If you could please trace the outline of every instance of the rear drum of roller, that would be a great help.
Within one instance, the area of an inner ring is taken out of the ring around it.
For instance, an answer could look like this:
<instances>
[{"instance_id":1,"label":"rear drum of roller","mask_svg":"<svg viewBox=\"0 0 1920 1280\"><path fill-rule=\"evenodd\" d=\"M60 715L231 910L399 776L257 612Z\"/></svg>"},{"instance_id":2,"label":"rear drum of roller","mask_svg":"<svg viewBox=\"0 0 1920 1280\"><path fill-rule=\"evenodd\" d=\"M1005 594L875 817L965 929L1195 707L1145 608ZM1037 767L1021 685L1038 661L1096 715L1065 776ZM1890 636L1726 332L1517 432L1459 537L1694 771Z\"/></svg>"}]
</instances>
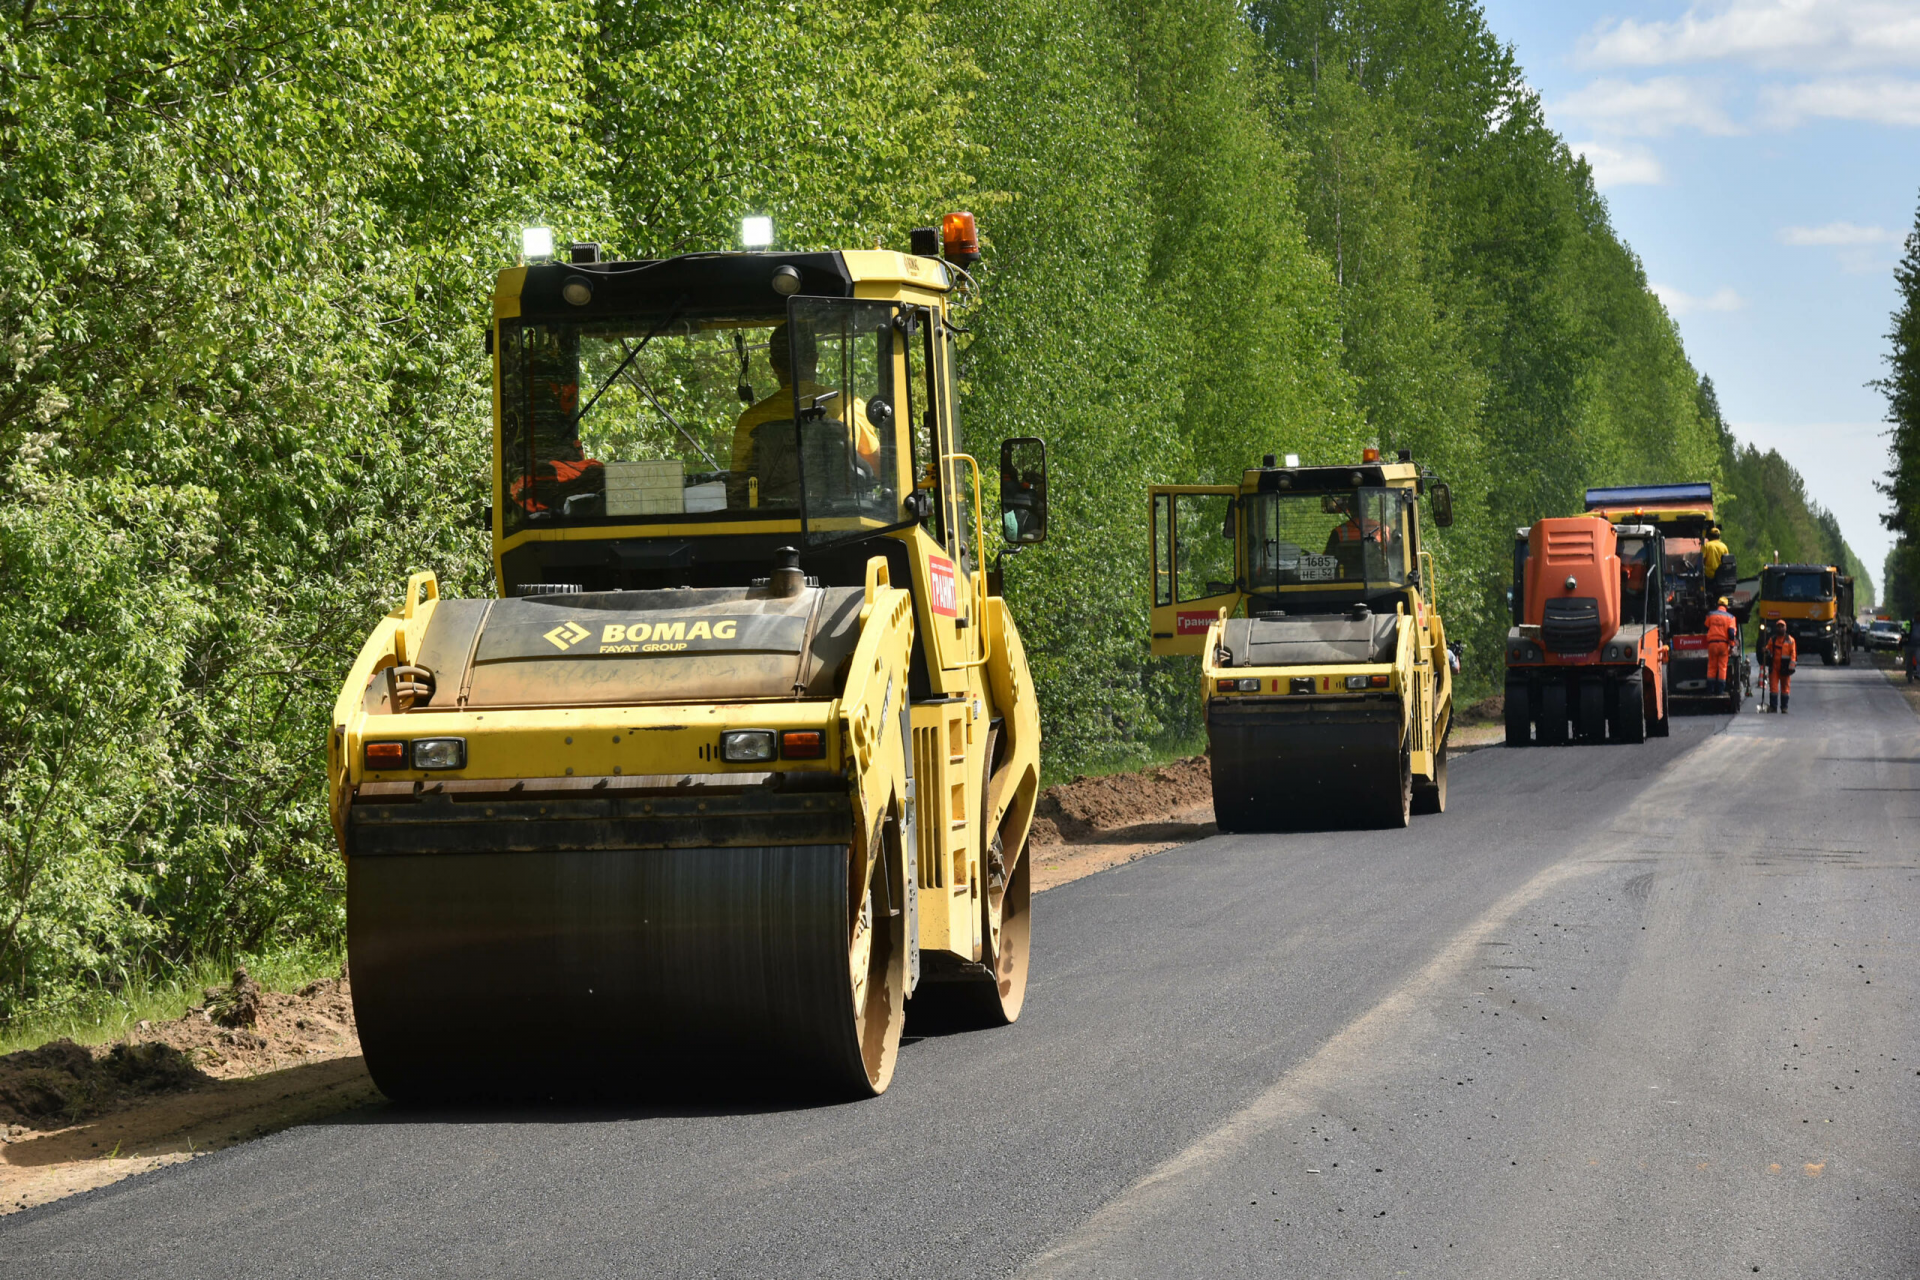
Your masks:
<instances>
[{"instance_id":1,"label":"rear drum of roller","mask_svg":"<svg viewBox=\"0 0 1920 1280\"><path fill-rule=\"evenodd\" d=\"M748 1086L861 1095L883 1091L891 1072L904 998L902 917L888 912L883 875L864 912L851 899L847 845L361 855L349 858L348 933L355 1014L368 1068L383 1092L409 1102L480 1096L628 1095L734 1077ZM850 972L850 959L868 975L862 984Z\"/></svg>"},{"instance_id":2,"label":"rear drum of roller","mask_svg":"<svg viewBox=\"0 0 1920 1280\"><path fill-rule=\"evenodd\" d=\"M1404 820L1402 761L1403 734L1397 702L1339 705L1301 709L1251 702L1214 704L1209 713L1209 751L1215 807L1224 830L1277 831L1400 825Z\"/></svg>"}]
</instances>

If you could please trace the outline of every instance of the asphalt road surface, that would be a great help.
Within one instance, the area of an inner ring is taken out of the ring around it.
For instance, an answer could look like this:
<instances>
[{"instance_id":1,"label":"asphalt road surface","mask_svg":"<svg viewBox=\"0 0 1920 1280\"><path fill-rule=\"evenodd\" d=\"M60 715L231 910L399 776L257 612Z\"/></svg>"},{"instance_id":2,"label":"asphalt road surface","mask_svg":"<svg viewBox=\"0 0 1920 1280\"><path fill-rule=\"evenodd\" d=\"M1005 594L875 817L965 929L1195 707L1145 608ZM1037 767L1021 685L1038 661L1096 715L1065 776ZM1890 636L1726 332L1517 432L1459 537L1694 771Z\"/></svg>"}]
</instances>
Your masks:
<instances>
[{"instance_id":1,"label":"asphalt road surface","mask_svg":"<svg viewBox=\"0 0 1920 1280\"><path fill-rule=\"evenodd\" d=\"M1034 977L1023 1020L1012 1029L914 1039L887 1096L864 1104L439 1114L373 1109L222 1152L8 1219L0 1228L0 1276L781 1276L1098 1277L1243 1276L1913 1276L1920 1273L1920 1028L1914 1017L1920 896L1920 720L1876 670L1814 667L1797 676L1793 715L1676 718L1672 738L1642 746L1479 751L1454 763L1450 812L1397 832L1215 838L1054 889L1036 900Z\"/></svg>"}]
</instances>

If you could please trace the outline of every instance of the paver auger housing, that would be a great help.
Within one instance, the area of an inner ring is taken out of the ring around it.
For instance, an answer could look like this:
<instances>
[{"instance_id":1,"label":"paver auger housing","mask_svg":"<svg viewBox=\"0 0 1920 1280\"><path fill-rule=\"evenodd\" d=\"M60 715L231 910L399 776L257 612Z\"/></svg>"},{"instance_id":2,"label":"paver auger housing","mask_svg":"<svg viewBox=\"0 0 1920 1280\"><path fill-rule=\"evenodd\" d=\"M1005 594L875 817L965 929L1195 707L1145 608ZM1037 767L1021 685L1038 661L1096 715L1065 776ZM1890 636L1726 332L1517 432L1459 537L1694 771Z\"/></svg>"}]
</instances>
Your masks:
<instances>
[{"instance_id":1,"label":"paver auger housing","mask_svg":"<svg viewBox=\"0 0 1920 1280\"><path fill-rule=\"evenodd\" d=\"M948 267L916 232L916 252L731 253L603 263L595 246L574 246L571 261L501 271L493 301L496 425L491 524L499 599L441 599L432 574L417 574L345 679L328 748L333 818L348 867L348 933L356 1017L370 1072L396 1098L644 1089L656 1077L729 1077L867 1096L888 1086L908 998L936 999L980 1025L1018 1017L1028 965L1028 835L1039 782L1040 728L1020 635L983 567L980 470L960 442ZM1004 542L1040 542L1046 527L1045 446L1027 437L1001 447Z\"/></svg>"},{"instance_id":2,"label":"paver auger housing","mask_svg":"<svg viewBox=\"0 0 1920 1280\"><path fill-rule=\"evenodd\" d=\"M1453 664L1434 599L1434 559L1420 545L1419 507L1426 501L1438 526L1452 523L1449 490L1418 469L1405 452L1389 463L1369 448L1358 466L1279 466L1270 454L1236 486L1158 486L1151 489L1152 652L1200 655L1216 821L1225 830L1274 830L1360 825L1405 826L1412 812L1440 812L1445 807Z\"/></svg>"}]
</instances>

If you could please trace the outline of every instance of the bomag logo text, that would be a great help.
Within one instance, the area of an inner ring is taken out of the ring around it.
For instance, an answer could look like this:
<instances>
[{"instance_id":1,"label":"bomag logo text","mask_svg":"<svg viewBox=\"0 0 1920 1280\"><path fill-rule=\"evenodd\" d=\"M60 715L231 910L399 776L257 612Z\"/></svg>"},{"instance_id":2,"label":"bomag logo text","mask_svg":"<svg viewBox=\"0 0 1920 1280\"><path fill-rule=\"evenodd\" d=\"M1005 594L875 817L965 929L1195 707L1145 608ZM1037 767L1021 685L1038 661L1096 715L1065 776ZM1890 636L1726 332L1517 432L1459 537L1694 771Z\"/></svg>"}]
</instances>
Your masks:
<instances>
[{"instance_id":1,"label":"bomag logo text","mask_svg":"<svg viewBox=\"0 0 1920 1280\"><path fill-rule=\"evenodd\" d=\"M710 623L706 620L604 625L601 632L599 653L642 653L675 652L687 649L692 642L706 640L732 640L737 637L737 620L727 619Z\"/></svg>"}]
</instances>

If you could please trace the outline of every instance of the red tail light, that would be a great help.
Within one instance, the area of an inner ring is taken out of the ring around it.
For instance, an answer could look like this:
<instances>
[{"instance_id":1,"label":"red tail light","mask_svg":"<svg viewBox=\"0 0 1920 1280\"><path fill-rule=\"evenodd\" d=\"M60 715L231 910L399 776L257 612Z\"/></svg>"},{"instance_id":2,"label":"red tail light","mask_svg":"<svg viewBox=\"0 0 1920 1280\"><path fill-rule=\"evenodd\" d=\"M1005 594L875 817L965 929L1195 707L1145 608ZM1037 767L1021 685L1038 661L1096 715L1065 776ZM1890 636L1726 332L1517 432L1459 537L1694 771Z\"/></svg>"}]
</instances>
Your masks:
<instances>
[{"instance_id":1,"label":"red tail light","mask_svg":"<svg viewBox=\"0 0 1920 1280\"><path fill-rule=\"evenodd\" d=\"M825 756L825 745L824 734L819 731L785 731L780 734L782 757L788 759L819 759Z\"/></svg>"},{"instance_id":2,"label":"red tail light","mask_svg":"<svg viewBox=\"0 0 1920 1280\"><path fill-rule=\"evenodd\" d=\"M393 741L389 742L370 742L365 745L364 752L365 768L375 771L401 770L407 767L406 758L407 746L405 742Z\"/></svg>"}]
</instances>

